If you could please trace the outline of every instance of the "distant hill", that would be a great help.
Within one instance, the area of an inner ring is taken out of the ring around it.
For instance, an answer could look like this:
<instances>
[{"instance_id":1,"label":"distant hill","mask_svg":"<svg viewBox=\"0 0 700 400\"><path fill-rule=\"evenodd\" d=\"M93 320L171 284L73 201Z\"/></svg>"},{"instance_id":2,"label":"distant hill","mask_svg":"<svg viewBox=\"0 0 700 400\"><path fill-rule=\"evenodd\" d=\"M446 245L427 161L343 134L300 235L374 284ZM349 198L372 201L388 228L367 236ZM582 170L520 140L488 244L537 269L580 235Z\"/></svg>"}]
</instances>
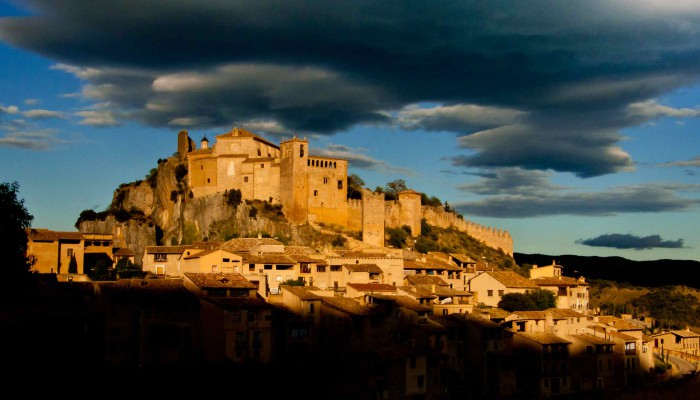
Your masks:
<instances>
[{"instance_id":1,"label":"distant hill","mask_svg":"<svg viewBox=\"0 0 700 400\"><path fill-rule=\"evenodd\" d=\"M526 264L542 266L549 265L554 261L563 267L565 276L583 276L588 279L597 279L628 283L634 285L649 287L657 287L671 285L684 285L700 289L700 262L692 260L670 260L666 259L650 261L635 261L619 257L605 257L591 256L526 254L514 252L514 259L519 266Z\"/></svg>"}]
</instances>

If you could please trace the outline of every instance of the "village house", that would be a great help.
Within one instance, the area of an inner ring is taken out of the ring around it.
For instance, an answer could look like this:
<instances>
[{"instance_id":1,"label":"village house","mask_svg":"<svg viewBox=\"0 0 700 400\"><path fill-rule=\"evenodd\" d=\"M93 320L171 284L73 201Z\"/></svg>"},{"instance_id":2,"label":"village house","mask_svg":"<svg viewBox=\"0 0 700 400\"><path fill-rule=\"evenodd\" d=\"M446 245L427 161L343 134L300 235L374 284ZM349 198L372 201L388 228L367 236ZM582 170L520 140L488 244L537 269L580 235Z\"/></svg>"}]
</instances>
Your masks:
<instances>
[{"instance_id":1,"label":"village house","mask_svg":"<svg viewBox=\"0 0 700 400\"><path fill-rule=\"evenodd\" d=\"M683 330L674 330L653 334L651 336L655 348L658 349L669 350L694 355L700 354L700 334L693 332L686 328Z\"/></svg>"},{"instance_id":2,"label":"village house","mask_svg":"<svg viewBox=\"0 0 700 400\"><path fill-rule=\"evenodd\" d=\"M512 271L502 271L486 271L472 278L468 283L468 291L476 293L478 302L487 306L497 307L503 295L511 293L519 293L523 294L529 291L539 289L539 286L530 280Z\"/></svg>"}]
</instances>

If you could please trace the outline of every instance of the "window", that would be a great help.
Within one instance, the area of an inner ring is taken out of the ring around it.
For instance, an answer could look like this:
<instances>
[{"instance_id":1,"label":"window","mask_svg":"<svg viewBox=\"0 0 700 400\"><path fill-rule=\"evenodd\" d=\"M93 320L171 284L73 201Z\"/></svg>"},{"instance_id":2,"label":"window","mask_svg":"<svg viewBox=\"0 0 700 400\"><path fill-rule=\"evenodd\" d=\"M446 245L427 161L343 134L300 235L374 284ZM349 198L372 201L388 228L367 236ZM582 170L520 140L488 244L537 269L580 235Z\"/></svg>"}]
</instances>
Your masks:
<instances>
[{"instance_id":1,"label":"window","mask_svg":"<svg viewBox=\"0 0 700 400\"><path fill-rule=\"evenodd\" d=\"M343 189L343 182L342 180L338 180L338 189Z\"/></svg>"},{"instance_id":2,"label":"window","mask_svg":"<svg viewBox=\"0 0 700 400\"><path fill-rule=\"evenodd\" d=\"M228 258L223 258L223 262L230 262L230 259Z\"/></svg>"},{"instance_id":3,"label":"window","mask_svg":"<svg viewBox=\"0 0 700 400\"><path fill-rule=\"evenodd\" d=\"M255 264L249 264L249 271L254 272L255 270Z\"/></svg>"},{"instance_id":4,"label":"window","mask_svg":"<svg viewBox=\"0 0 700 400\"><path fill-rule=\"evenodd\" d=\"M317 265L316 268L317 272L324 272L326 271L326 267L323 265Z\"/></svg>"},{"instance_id":5,"label":"window","mask_svg":"<svg viewBox=\"0 0 700 400\"><path fill-rule=\"evenodd\" d=\"M493 295L493 290L487 290L487 296L492 297Z\"/></svg>"},{"instance_id":6,"label":"window","mask_svg":"<svg viewBox=\"0 0 700 400\"><path fill-rule=\"evenodd\" d=\"M73 249L67 249L67 255L68 257L72 257L73 255Z\"/></svg>"},{"instance_id":7,"label":"window","mask_svg":"<svg viewBox=\"0 0 700 400\"><path fill-rule=\"evenodd\" d=\"M330 271L333 272L337 272L341 271L341 266L339 265L331 265L330 267Z\"/></svg>"},{"instance_id":8,"label":"window","mask_svg":"<svg viewBox=\"0 0 700 400\"><path fill-rule=\"evenodd\" d=\"M210 178L207 178L207 183L210 183Z\"/></svg>"},{"instance_id":9,"label":"window","mask_svg":"<svg viewBox=\"0 0 700 400\"><path fill-rule=\"evenodd\" d=\"M301 145L300 148L300 157L304 157L304 145Z\"/></svg>"},{"instance_id":10,"label":"window","mask_svg":"<svg viewBox=\"0 0 700 400\"><path fill-rule=\"evenodd\" d=\"M300 272L303 273L311 273L311 268L309 264L301 264L300 267Z\"/></svg>"},{"instance_id":11,"label":"window","mask_svg":"<svg viewBox=\"0 0 700 400\"><path fill-rule=\"evenodd\" d=\"M314 196L318 196L318 191L316 190L314 190L313 193Z\"/></svg>"},{"instance_id":12,"label":"window","mask_svg":"<svg viewBox=\"0 0 700 400\"><path fill-rule=\"evenodd\" d=\"M314 305L315 304L311 303L309 305L309 313L313 314L314 312Z\"/></svg>"},{"instance_id":13,"label":"window","mask_svg":"<svg viewBox=\"0 0 700 400\"><path fill-rule=\"evenodd\" d=\"M244 177L244 182L247 183L248 183L248 177L246 177L248 176Z\"/></svg>"},{"instance_id":14,"label":"window","mask_svg":"<svg viewBox=\"0 0 700 400\"><path fill-rule=\"evenodd\" d=\"M253 312L247 312L247 322L256 322L256 314Z\"/></svg>"},{"instance_id":15,"label":"window","mask_svg":"<svg viewBox=\"0 0 700 400\"><path fill-rule=\"evenodd\" d=\"M277 275L276 277L276 281L279 282L283 281L282 280L282 275Z\"/></svg>"},{"instance_id":16,"label":"window","mask_svg":"<svg viewBox=\"0 0 700 400\"><path fill-rule=\"evenodd\" d=\"M420 375L418 376L417 377L417 386L418 388L422 388L424 387L424 383L425 379L424 375Z\"/></svg>"},{"instance_id":17,"label":"window","mask_svg":"<svg viewBox=\"0 0 700 400\"><path fill-rule=\"evenodd\" d=\"M264 169L265 165L264 164L260 164L260 168L263 169Z\"/></svg>"},{"instance_id":18,"label":"window","mask_svg":"<svg viewBox=\"0 0 700 400\"><path fill-rule=\"evenodd\" d=\"M163 262L167 261L167 254L157 253L158 254L154 254L154 261L157 262Z\"/></svg>"},{"instance_id":19,"label":"window","mask_svg":"<svg viewBox=\"0 0 700 400\"><path fill-rule=\"evenodd\" d=\"M502 297L503 295L504 297L504 290L498 290L498 295Z\"/></svg>"},{"instance_id":20,"label":"window","mask_svg":"<svg viewBox=\"0 0 700 400\"><path fill-rule=\"evenodd\" d=\"M328 177L324 177L323 179L323 183L326 184L330 183L329 182L329 178Z\"/></svg>"}]
</instances>

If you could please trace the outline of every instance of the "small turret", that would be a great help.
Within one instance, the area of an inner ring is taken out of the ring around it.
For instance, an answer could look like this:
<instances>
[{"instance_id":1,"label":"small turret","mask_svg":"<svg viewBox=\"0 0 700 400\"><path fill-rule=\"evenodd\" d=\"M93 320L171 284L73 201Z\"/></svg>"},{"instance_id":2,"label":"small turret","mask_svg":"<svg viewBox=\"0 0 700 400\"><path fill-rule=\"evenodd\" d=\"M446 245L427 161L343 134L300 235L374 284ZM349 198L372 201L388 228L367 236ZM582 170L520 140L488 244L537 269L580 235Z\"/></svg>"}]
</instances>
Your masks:
<instances>
[{"instance_id":1,"label":"small turret","mask_svg":"<svg viewBox=\"0 0 700 400\"><path fill-rule=\"evenodd\" d=\"M209 145L209 141L206 136L205 134L201 141L201 149L207 149Z\"/></svg>"}]
</instances>

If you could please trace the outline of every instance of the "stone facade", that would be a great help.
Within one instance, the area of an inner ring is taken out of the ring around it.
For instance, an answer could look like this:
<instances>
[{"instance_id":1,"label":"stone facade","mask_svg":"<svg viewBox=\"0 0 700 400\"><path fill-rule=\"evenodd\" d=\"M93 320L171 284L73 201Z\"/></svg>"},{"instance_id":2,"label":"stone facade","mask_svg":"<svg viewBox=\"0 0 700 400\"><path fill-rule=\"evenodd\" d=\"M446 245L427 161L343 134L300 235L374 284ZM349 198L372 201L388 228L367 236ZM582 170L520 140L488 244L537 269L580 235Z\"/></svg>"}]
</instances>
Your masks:
<instances>
[{"instance_id":1,"label":"stone facade","mask_svg":"<svg viewBox=\"0 0 700 400\"><path fill-rule=\"evenodd\" d=\"M298 224L309 222L334 224L362 231L363 242L378 247L384 247L384 227L396 227L409 226L414 237L420 235L422 218L429 224L442 228L452 228L466 233L493 248L498 249L509 255L513 256L513 239L507 231L484 226L459 218L455 213L447 212L441 207L421 206L421 193L410 189L398 193L398 200L385 201L383 195L364 189L361 200L347 200L347 185L348 163L345 159L310 156L308 139L293 138L282 142L278 146L244 129L235 128L229 132L215 137L216 141L212 146L204 136L198 150L186 131L178 133L178 152L187 158L190 191L196 199L235 189L241 190L242 200L260 200L282 205L284 214L290 222Z\"/></svg>"}]
</instances>

